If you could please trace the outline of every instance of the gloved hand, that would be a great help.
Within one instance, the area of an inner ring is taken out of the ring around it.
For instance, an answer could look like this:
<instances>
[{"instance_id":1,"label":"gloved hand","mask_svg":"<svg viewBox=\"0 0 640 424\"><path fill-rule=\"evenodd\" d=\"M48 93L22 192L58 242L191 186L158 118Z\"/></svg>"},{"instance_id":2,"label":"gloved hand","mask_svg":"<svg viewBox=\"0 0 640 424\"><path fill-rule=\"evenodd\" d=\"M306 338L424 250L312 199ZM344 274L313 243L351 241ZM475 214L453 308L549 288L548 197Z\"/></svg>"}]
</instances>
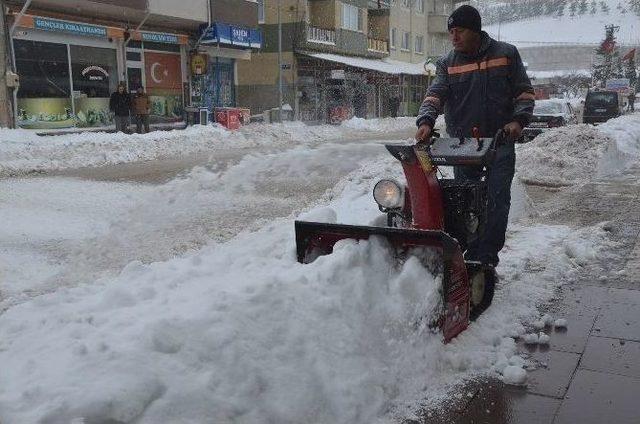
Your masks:
<instances>
[{"instance_id":1,"label":"gloved hand","mask_svg":"<svg viewBox=\"0 0 640 424\"><path fill-rule=\"evenodd\" d=\"M522 127L520 123L516 121L513 121L505 125L503 129L508 140L513 141L519 139L522 134Z\"/></svg>"},{"instance_id":2,"label":"gloved hand","mask_svg":"<svg viewBox=\"0 0 640 424\"><path fill-rule=\"evenodd\" d=\"M418 129L416 133L415 138L418 143L427 143L431 140L432 128L427 124L422 124Z\"/></svg>"}]
</instances>

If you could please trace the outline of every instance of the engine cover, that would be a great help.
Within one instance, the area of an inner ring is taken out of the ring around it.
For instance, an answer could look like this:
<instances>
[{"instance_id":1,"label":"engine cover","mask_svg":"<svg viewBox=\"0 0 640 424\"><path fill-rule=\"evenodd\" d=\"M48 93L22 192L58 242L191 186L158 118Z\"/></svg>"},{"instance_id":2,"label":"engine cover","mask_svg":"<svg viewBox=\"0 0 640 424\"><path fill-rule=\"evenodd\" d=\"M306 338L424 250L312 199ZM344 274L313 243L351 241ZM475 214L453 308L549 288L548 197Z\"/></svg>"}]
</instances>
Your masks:
<instances>
[{"instance_id":1,"label":"engine cover","mask_svg":"<svg viewBox=\"0 0 640 424\"><path fill-rule=\"evenodd\" d=\"M466 250L468 245L478 238L484 230L487 214L487 185L485 181L477 181L446 179L440 180L443 194L445 227L445 231L457 240L460 245L463 252Z\"/></svg>"}]
</instances>

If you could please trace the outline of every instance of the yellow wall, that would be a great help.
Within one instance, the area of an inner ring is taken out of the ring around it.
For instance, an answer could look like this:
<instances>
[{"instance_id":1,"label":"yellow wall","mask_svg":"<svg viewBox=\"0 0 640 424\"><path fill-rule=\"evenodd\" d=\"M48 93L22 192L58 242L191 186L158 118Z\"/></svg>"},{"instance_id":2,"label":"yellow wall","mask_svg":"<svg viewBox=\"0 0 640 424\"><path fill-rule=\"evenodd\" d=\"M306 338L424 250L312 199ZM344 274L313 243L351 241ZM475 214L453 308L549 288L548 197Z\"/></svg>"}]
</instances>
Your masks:
<instances>
[{"instance_id":1,"label":"yellow wall","mask_svg":"<svg viewBox=\"0 0 640 424\"><path fill-rule=\"evenodd\" d=\"M250 61L237 61L237 71L238 85L265 85L278 84L278 53L253 53ZM291 65L291 69L283 70L283 82L288 83L293 83L293 73L295 69L294 56L292 52L283 52L282 57L283 63Z\"/></svg>"},{"instance_id":2,"label":"yellow wall","mask_svg":"<svg viewBox=\"0 0 640 424\"><path fill-rule=\"evenodd\" d=\"M338 23L336 20L336 0L315 0L309 2L309 24L315 27L327 29L334 29Z\"/></svg>"},{"instance_id":3,"label":"yellow wall","mask_svg":"<svg viewBox=\"0 0 640 424\"><path fill-rule=\"evenodd\" d=\"M281 23L299 22L303 20L306 12L305 7L305 1L299 0L280 0ZM277 23L277 0L264 0L265 14L265 23L269 24L273 24Z\"/></svg>"}]
</instances>

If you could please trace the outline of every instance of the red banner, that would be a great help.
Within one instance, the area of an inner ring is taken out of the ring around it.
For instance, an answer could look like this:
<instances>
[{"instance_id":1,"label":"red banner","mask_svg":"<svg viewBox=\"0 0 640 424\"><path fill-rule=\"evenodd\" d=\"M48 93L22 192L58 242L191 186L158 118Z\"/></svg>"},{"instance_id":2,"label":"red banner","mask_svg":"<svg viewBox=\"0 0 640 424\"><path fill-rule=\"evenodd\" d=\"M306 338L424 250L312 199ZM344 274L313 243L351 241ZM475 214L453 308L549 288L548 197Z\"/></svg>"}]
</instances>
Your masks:
<instances>
[{"instance_id":1,"label":"red banner","mask_svg":"<svg viewBox=\"0 0 640 424\"><path fill-rule=\"evenodd\" d=\"M180 55L146 52L144 57L145 63L146 85L147 89L151 89L182 90L182 78L181 59Z\"/></svg>"},{"instance_id":2,"label":"red banner","mask_svg":"<svg viewBox=\"0 0 640 424\"><path fill-rule=\"evenodd\" d=\"M623 56L622 60L631 60L635 58L635 54L636 50L635 48L630 51L624 56Z\"/></svg>"}]
</instances>

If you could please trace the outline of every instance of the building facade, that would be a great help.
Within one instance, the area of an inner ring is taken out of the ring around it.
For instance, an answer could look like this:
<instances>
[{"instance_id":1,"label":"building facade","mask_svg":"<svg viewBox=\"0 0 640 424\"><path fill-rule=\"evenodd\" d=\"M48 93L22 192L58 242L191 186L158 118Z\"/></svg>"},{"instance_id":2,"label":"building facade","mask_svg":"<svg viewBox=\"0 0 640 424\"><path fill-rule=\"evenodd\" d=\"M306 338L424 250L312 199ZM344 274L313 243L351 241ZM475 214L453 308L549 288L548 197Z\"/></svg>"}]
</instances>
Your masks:
<instances>
[{"instance_id":1,"label":"building facade","mask_svg":"<svg viewBox=\"0 0 640 424\"><path fill-rule=\"evenodd\" d=\"M454 7L454 0L392 0L391 4L390 25L390 57L395 60L413 63L435 62L437 58L446 53L450 48L448 37L447 20ZM404 114L413 115L417 113L428 84L433 76L433 69L432 74L428 76L426 85L423 78L407 75L402 78L398 89L401 94L400 112Z\"/></svg>"},{"instance_id":2,"label":"building facade","mask_svg":"<svg viewBox=\"0 0 640 424\"><path fill-rule=\"evenodd\" d=\"M282 27L282 46L283 102L294 110L297 118L306 121L331 122L333 114L347 113L351 115L366 118L415 113L429 81L428 72L434 70L433 65L424 66L427 58L444 50L443 40L447 40L445 13L452 9L452 2L443 0L406 1L406 9L402 0L260 0L259 4L264 40L263 49L255 54L251 62L242 64L243 70L239 87L239 97L255 111L278 107L278 3L280 7L279 19ZM405 45L400 44L400 36L405 38Z\"/></svg>"},{"instance_id":3,"label":"building facade","mask_svg":"<svg viewBox=\"0 0 640 424\"><path fill-rule=\"evenodd\" d=\"M157 126L178 124L184 122L184 107L190 105L213 107L230 105L235 107L236 60L250 60L252 49L260 48L255 42L247 45L229 37L202 44L204 30L223 27L241 32L255 31L257 26L257 2L251 1L215 0L182 0L178 2L171 0L33 0L27 4L23 1L7 1L9 25L16 23L11 35L12 59L21 82L14 99L16 125L25 128L44 130L78 127L111 127L113 118L109 106L109 98L119 82L124 82L131 93L142 86L151 98L151 122ZM192 66L192 58L205 62L198 67Z\"/></svg>"}]
</instances>

